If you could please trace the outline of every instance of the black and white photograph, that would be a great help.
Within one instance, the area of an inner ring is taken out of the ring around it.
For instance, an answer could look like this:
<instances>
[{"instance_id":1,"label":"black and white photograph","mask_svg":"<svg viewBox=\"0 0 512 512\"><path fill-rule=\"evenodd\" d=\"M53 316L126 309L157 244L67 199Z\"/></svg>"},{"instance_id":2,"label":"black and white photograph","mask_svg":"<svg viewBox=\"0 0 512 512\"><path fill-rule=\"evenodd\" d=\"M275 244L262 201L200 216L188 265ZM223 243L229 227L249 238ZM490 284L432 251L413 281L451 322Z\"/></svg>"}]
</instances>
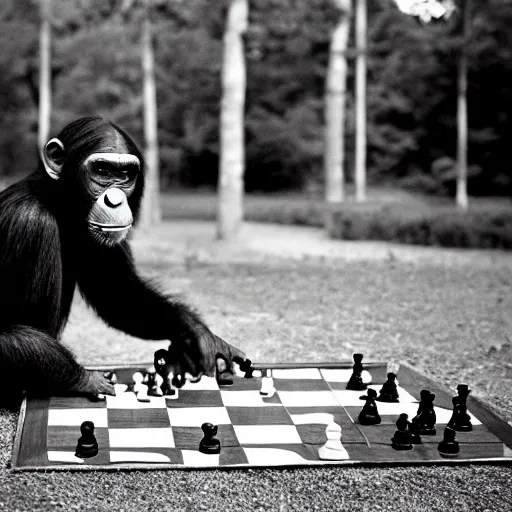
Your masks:
<instances>
[{"instance_id":1,"label":"black and white photograph","mask_svg":"<svg viewBox=\"0 0 512 512\"><path fill-rule=\"evenodd\" d=\"M0 512L177 512L292 512L504 512L512 509L512 0L0 0Z\"/></svg>"}]
</instances>

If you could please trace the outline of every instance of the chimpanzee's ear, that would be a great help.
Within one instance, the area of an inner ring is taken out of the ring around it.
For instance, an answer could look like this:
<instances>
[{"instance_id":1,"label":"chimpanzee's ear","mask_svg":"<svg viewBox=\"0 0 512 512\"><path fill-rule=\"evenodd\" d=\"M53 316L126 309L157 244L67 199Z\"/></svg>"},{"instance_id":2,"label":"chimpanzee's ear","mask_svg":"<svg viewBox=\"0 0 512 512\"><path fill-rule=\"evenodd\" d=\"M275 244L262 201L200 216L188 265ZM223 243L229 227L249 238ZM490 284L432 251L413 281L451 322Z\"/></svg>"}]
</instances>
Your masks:
<instances>
[{"instance_id":1,"label":"chimpanzee's ear","mask_svg":"<svg viewBox=\"0 0 512 512\"><path fill-rule=\"evenodd\" d=\"M58 138L52 138L45 146L42 152L42 160L47 174L53 179L58 180L60 177L63 165L65 154L64 146Z\"/></svg>"}]
</instances>

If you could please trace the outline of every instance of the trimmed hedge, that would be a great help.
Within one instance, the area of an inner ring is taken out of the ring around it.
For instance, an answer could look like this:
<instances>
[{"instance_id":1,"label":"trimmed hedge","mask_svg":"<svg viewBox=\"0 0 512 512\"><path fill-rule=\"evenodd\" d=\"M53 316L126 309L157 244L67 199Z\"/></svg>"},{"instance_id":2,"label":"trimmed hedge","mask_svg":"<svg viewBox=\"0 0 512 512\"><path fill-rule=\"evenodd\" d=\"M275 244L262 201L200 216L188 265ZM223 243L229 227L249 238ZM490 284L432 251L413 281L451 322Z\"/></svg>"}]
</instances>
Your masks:
<instances>
[{"instance_id":1,"label":"trimmed hedge","mask_svg":"<svg viewBox=\"0 0 512 512\"><path fill-rule=\"evenodd\" d=\"M451 206L420 207L411 205L363 205L359 207L353 204L340 207L329 213L329 235L333 238L349 240L379 240L419 245L467 248L483 248L512 249L512 209L481 207L463 212Z\"/></svg>"}]
</instances>

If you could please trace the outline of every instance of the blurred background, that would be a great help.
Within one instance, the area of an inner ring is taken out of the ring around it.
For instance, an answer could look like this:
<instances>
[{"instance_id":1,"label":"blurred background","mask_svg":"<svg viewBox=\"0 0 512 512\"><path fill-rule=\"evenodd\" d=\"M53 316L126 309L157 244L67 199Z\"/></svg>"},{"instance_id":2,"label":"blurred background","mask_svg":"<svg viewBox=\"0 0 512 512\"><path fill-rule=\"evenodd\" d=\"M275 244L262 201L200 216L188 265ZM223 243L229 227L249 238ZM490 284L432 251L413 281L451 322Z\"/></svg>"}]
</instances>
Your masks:
<instances>
[{"instance_id":1,"label":"blurred background","mask_svg":"<svg viewBox=\"0 0 512 512\"><path fill-rule=\"evenodd\" d=\"M380 239L428 245L512 248L512 4L509 0L408 1L404 0L116 0L3 0L0 6L0 186L4 186L32 171L37 166L37 147L71 121L82 116L101 114L126 128L145 149L153 187L149 187L149 224L163 218L217 219L219 237L234 237L242 219L325 226L332 237L350 239Z\"/></svg>"}]
</instances>

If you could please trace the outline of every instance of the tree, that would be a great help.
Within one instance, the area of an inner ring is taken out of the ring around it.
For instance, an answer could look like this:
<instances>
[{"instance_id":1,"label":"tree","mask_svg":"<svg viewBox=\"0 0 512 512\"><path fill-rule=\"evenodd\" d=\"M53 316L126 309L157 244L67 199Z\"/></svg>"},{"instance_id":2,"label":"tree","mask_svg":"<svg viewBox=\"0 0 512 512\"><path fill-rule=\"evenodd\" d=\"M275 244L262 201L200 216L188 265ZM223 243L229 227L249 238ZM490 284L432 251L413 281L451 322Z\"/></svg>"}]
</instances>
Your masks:
<instances>
[{"instance_id":1,"label":"tree","mask_svg":"<svg viewBox=\"0 0 512 512\"><path fill-rule=\"evenodd\" d=\"M471 0L459 0L460 9L459 24L461 37L457 69L457 168L456 191L456 205L465 211L468 207L467 178L468 172L468 113L467 100L468 50L471 28ZM417 16L426 22L443 17L449 17L456 7L453 0L396 0L400 8L406 12Z\"/></svg>"},{"instance_id":2,"label":"tree","mask_svg":"<svg viewBox=\"0 0 512 512\"><path fill-rule=\"evenodd\" d=\"M217 238L222 239L232 239L239 233L243 219L243 206L245 154L244 147L244 117L246 78L246 70L243 39L248 23L248 0L231 0L229 5L223 41L222 86L222 92L220 122L220 163L218 193L217 228Z\"/></svg>"},{"instance_id":3,"label":"tree","mask_svg":"<svg viewBox=\"0 0 512 512\"><path fill-rule=\"evenodd\" d=\"M355 186L356 200L359 202L366 200L366 153L367 149L366 124L367 109L366 104L366 78L367 68L366 51L367 29L367 7L366 0L356 0L356 34L355 32L357 53L356 60L356 76L355 109L356 125L355 138Z\"/></svg>"},{"instance_id":4,"label":"tree","mask_svg":"<svg viewBox=\"0 0 512 512\"><path fill-rule=\"evenodd\" d=\"M150 12L150 0L145 0L145 11L143 20L141 48L142 56L144 112L144 129L146 172L146 183L141 215L141 224L147 227L155 225L161 220L159 176L158 131L157 106L154 57L152 39L152 32Z\"/></svg>"},{"instance_id":5,"label":"tree","mask_svg":"<svg viewBox=\"0 0 512 512\"><path fill-rule=\"evenodd\" d=\"M52 7L52 0L40 0L40 31L39 54L39 76L40 80L39 87L39 118L38 141L38 148L40 152L49 138L50 128L51 106L51 32L50 19Z\"/></svg>"},{"instance_id":6,"label":"tree","mask_svg":"<svg viewBox=\"0 0 512 512\"><path fill-rule=\"evenodd\" d=\"M351 0L335 0L335 4L339 10L337 23L332 32L329 47L328 67L326 73L325 98L324 114L325 118L324 138L325 142L324 153L325 198L328 203L336 203L344 201L344 165L345 155L344 132L345 116L347 69L347 59L346 54L350 28Z\"/></svg>"}]
</instances>

